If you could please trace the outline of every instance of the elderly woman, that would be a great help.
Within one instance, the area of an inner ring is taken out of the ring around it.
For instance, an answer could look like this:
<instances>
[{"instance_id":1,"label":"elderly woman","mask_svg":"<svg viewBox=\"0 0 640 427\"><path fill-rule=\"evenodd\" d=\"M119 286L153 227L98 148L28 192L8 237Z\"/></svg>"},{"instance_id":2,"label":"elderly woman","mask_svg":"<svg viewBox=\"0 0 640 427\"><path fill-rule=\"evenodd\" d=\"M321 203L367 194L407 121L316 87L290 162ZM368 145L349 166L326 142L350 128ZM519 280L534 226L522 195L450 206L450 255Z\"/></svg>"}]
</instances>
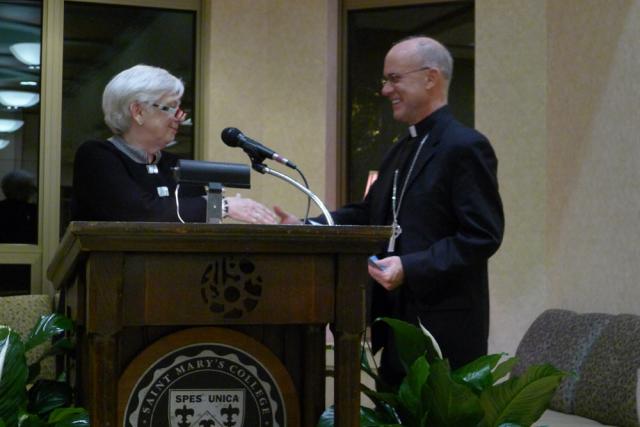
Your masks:
<instances>
[{"instance_id":1,"label":"elderly woman","mask_svg":"<svg viewBox=\"0 0 640 427\"><path fill-rule=\"evenodd\" d=\"M138 65L118 73L107 85L103 94L102 106L106 123L114 135L107 140L90 140L81 145L76 154L74 168L72 214L73 220L178 222L181 217L185 222L205 222L206 203L203 187L181 186L179 190L179 214L174 195L176 184L171 168L177 164L178 156L162 150L174 140L180 124L186 119L186 113L179 108L184 89L182 81L163 69L144 65ZM247 198L231 197L224 200L223 207L227 216L240 221L256 223L276 223L276 216L261 204Z\"/></svg>"}]
</instances>

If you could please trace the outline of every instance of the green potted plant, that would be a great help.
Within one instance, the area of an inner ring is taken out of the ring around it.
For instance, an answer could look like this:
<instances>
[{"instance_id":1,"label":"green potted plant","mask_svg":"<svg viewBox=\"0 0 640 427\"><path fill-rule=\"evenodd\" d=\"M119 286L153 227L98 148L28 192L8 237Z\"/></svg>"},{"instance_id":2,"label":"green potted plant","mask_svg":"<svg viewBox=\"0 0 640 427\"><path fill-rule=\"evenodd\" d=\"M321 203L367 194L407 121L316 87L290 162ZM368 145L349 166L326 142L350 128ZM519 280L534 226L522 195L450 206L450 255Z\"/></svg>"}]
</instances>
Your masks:
<instances>
[{"instance_id":1,"label":"green potted plant","mask_svg":"<svg viewBox=\"0 0 640 427\"><path fill-rule=\"evenodd\" d=\"M42 316L23 342L20 335L7 326L0 326L0 427L43 427L47 426L64 427L89 426L89 416L85 409L72 406L72 391L64 376L55 380L40 378L40 364L45 358L68 352L72 347L69 339L64 337L58 340L48 348L46 352L33 363L28 365L26 355L36 347L51 342L51 338L72 330L73 324L67 317L57 314L51 314L46 316Z\"/></svg>"},{"instance_id":2,"label":"green potted plant","mask_svg":"<svg viewBox=\"0 0 640 427\"><path fill-rule=\"evenodd\" d=\"M521 377L507 377L516 361L513 357L505 359L503 353L484 356L458 369L451 371L448 361L442 357L438 344L426 329L395 319L383 318L376 320L386 322L393 331L397 350L406 374L399 387L391 387L384 385L376 372L372 369L364 352L361 361L361 369L376 381L382 391L375 391L363 385L361 391L375 403L375 409L361 407L360 426L411 427L521 427L530 426L542 415L561 380L567 374L548 364L530 367ZM329 427L334 425L334 414L332 406L324 412L318 423L317 427Z\"/></svg>"}]
</instances>

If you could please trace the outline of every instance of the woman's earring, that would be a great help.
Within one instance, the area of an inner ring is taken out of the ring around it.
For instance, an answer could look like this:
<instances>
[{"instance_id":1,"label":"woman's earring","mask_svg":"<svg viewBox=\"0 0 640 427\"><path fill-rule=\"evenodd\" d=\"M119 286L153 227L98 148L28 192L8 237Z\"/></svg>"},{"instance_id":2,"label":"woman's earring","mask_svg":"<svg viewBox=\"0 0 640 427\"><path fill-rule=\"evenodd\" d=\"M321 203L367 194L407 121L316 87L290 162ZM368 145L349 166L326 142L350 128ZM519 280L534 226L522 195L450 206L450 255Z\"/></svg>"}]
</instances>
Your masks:
<instances>
[{"instance_id":1,"label":"woman's earring","mask_svg":"<svg viewBox=\"0 0 640 427\"><path fill-rule=\"evenodd\" d=\"M137 121L138 125L143 125L143 119L139 116L136 117L136 123Z\"/></svg>"}]
</instances>

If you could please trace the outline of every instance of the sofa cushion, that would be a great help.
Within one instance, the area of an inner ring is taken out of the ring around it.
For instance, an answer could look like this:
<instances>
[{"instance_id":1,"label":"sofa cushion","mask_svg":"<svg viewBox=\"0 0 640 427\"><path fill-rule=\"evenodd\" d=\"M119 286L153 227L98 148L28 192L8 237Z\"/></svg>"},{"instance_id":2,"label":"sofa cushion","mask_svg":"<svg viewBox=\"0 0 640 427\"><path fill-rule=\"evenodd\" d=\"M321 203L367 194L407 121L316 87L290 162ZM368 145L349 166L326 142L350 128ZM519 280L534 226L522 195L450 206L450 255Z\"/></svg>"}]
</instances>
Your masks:
<instances>
[{"instance_id":1,"label":"sofa cushion","mask_svg":"<svg viewBox=\"0 0 640 427\"><path fill-rule=\"evenodd\" d=\"M532 425L535 427L574 427L601 426L612 427L612 426L599 423L599 422L575 415L571 415L551 410L547 410L543 414L541 418Z\"/></svg>"},{"instance_id":2,"label":"sofa cushion","mask_svg":"<svg viewBox=\"0 0 640 427\"><path fill-rule=\"evenodd\" d=\"M53 310L53 304L52 297L48 295L22 295L14 296L0 297L0 325L5 325L10 327L19 334L24 342L28 334L42 315L50 314ZM55 378L55 361L51 358L47 358L41 364L41 377L51 379ZM39 346L28 353L27 359L28 363L33 363L47 351L46 346Z\"/></svg>"},{"instance_id":3,"label":"sofa cushion","mask_svg":"<svg viewBox=\"0 0 640 427\"><path fill-rule=\"evenodd\" d=\"M575 414L623 427L638 427L638 418L636 401L637 385L637 371L640 366L640 317L628 314L622 314L613 317L611 321L607 324L587 356L582 368L583 374L577 379L575 392L576 396Z\"/></svg>"},{"instance_id":4,"label":"sofa cushion","mask_svg":"<svg viewBox=\"0 0 640 427\"><path fill-rule=\"evenodd\" d=\"M577 374L564 378L550 402L550 409L570 414L574 414L576 381L580 376L583 369L583 363L597 338L613 316L606 314L594 313L580 314L567 310L552 309L544 312L534 321L525 334L518 347L516 354L519 360L512 372L516 375L521 375L528 366L545 363L549 363L558 369Z\"/></svg>"},{"instance_id":5,"label":"sofa cushion","mask_svg":"<svg viewBox=\"0 0 640 427\"><path fill-rule=\"evenodd\" d=\"M638 373L636 389L636 412L638 416L638 421L640 425L640 369L638 369L637 373Z\"/></svg>"}]
</instances>

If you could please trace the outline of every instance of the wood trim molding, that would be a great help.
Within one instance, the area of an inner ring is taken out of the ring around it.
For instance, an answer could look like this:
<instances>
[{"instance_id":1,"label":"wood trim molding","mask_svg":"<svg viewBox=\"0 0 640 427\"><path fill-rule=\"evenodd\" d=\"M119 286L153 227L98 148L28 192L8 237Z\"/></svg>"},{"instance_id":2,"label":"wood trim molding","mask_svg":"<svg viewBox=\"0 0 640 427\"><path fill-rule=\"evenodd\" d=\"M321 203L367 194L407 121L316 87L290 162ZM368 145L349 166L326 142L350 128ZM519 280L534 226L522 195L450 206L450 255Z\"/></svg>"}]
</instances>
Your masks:
<instances>
[{"instance_id":1,"label":"wood trim molding","mask_svg":"<svg viewBox=\"0 0 640 427\"><path fill-rule=\"evenodd\" d=\"M454 2L458 0L343 0L345 9L348 10L353 10L373 8L382 8L391 7L408 6L432 3Z\"/></svg>"},{"instance_id":2,"label":"wood trim molding","mask_svg":"<svg viewBox=\"0 0 640 427\"><path fill-rule=\"evenodd\" d=\"M52 0L43 3L42 42L41 95L41 110L39 182L40 193L39 208L40 227L39 238L42 249L42 263L46 266L57 248L59 239L61 152L62 92L64 20L64 0ZM46 293L52 294L51 286L47 286L46 277L42 273L46 268L42 267L40 279L43 288L31 290Z\"/></svg>"},{"instance_id":3,"label":"wood trim molding","mask_svg":"<svg viewBox=\"0 0 640 427\"><path fill-rule=\"evenodd\" d=\"M120 5L146 7L159 8L185 10L200 10L201 0L65 0L69 1L87 3L95 3L113 5Z\"/></svg>"}]
</instances>

